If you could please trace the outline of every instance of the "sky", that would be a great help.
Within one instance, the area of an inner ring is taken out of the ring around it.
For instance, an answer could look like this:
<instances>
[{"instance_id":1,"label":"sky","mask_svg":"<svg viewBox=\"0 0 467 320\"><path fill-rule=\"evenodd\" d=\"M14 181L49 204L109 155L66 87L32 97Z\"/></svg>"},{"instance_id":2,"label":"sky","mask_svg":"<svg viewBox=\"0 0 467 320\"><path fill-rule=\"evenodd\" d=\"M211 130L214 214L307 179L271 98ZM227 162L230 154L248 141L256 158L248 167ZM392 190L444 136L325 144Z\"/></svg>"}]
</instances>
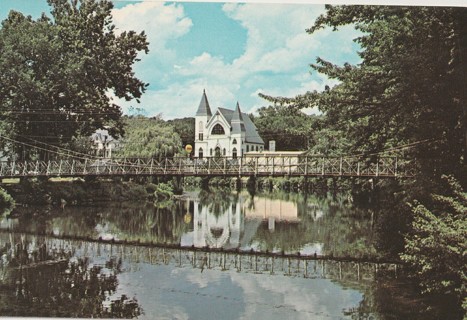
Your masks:
<instances>
[{"instance_id":1,"label":"sky","mask_svg":"<svg viewBox=\"0 0 467 320\"><path fill-rule=\"evenodd\" d=\"M259 108L270 104L257 94L290 97L313 90L324 90L325 85L333 86L337 82L313 71L310 66L319 57L337 64L349 63L358 64L360 59L357 53L360 48L353 40L361 34L348 25L334 32L330 29L321 30L311 35L305 31L325 9L323 4L298 3L292 4L285 3L189 2L165 2L150 0L139 1L119 0L114 2L113 20L118 32L125 30L146 31L149 43L149 53L140 55L141 60L134 65L135 76L149 84L139 104L135 101L127 102L114 97L115 102L123 107L124 113L129 113L132 108L142 108L147 116L161 115L165 120L194 116L204 89L213 111L219 107L234 109L237 101L243 112L253 113ZM4 20L12 9L37 18L43 12L50 16L50 10L46 0L0 0L0 19ZM309 114L318 110L308 110Z\"/></svg>"}]
</instances>

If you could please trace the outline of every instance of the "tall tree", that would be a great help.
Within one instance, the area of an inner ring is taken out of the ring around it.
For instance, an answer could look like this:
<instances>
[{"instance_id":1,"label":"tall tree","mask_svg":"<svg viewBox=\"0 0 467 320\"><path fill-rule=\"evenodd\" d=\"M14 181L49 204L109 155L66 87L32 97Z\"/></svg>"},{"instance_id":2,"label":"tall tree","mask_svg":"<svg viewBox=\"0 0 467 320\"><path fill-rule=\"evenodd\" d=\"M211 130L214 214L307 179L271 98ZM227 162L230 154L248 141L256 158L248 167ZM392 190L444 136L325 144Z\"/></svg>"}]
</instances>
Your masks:
<instances>
[{"instance_id":1,"label":"tall tree","mask_svg":"<svg viewBox=\"0 0 467 320\"><path fill-rule=\"evenodd\" d=\"M123 140L123 147L118 156L134 158L155 158L160 160L168 157L172 157L181 154L182 146L182 142L179 135L175 131L173 126L165 122L159 117L151 118L147 118L143 116L135 116L133 117L124 117L125 127L125 136Z\"/></svg>"},{"instance_id":2,"label":"tall tree","mask_svg":"<svg viewBox=\"0 0 467 320\"><path fill-rule=\"evenodd\" d=\"M51 9L51 18L43 14L37 21L18 12L11 11L7 19L3 21L0 31L0 130L2 147L25 157L30 157L31 145L36 145L46 149L51 145L64 146L78 136L88 136L96 129L108 124L114 129L113 136L121 132L121 108L112 102L109 95L113 95L128 100L140 97L147 85L135 77L132 68L139 52L148 52L148 45L144 32L138 34L132 31L116 34L111 15L113 4L106 0L48 0Z\"/></svg>"},{"instance_id":3,"label":"tall tree","mask_svg":"<svg viewBox=\"0 0 467 320\"><path fill-rule=\"evenodd\" d=\"M315 117L307 115L300 110L296 109L288 109L286 106L276 105L275 106L263 107L258 110L258 115L256 116L252 115L251 117L256 126L261 137L265 139L266 146L270 140L276 141L276 148L279 150L306 150L312 137L311 138Z\"/></svg>"},{"instance_id":4,"label":"tall tree","mask_svg":"<svg viewBox=\"0 0 467 320\"><path fill-rule=\"evenodd\" d=\"M466 113L467 27L467 8L359 6L326 6L326 13L319 17L307 32L312 33L327 26L336 29L343 25L352 24L363 33L356 40L362 48L360 54L362 61L358 66L347 64L339 66L320 58L312 65L313 69L330 77L339 80L340 84L331 89L321 92L309 92L291 99L263 96L269 100L289 105L295 108L318 106L326 115L328 126L344 130L353 143L349 151L372 153L396 146L412 144L409 155L416 159L423 175L439 179L441 173L461 174L465 169L467 128Z\"/></svg>"},{"instance_id":5,"label":"tall tree","mask_svg":"<svg viewBox=\"0 0 467 320\"><path fill-rule=\"evenodd\" d=\"M443 176L444 184L444 194L433 194L428 204L415 203L412 208L414 219L412 225L413 231L407 235L406 240L405 251L402 255L402 259L412 265L424 291L446 294L455 297L458 303L467 311L467 262L465 257L467 249L467 240L465 236L467 232L467 192L463 191L458 181L451 177Z\"/></svg>"},{"instance_id":6,"label":"tall tree","mask_svg":"<svg viewBox=\"0 0 467 320\"><path fill-rule=\"evenodd\" d=\"M269 100L289 105L293 110L316 105L324 112L328 127L344 131L351 142L348 152L375 154L387 149L403 150L419 170L415 180L398 193L405 196L398 201L415 203L412 208L406 207L402 213L393 209L391 214L395 216L413 216L411 227L405 238L405 252L400 256L413 266L414 273L427 292L454 294L467 310L465 299L465 194L463 190L467 181L465 160L467 147L467 75L467 8L429 7L343 6L326 6L326 13L319 17L308 31L312 33L324 27L338 28L343 25L352 24L363 33L356 41L361 45L361 64L354 66L347 64L339 66L320 58L312 65L313 69L339 81L338 85L323 92L311 92L292 98L263 97ZM450 191L446 193L442 175L450 175ZM465 185L457 183L455 177Z\"/></svg>"},{"instance_id":7,"label":"tall tree","mask_svg":"<svg viewBox=\"0 0 467 320\"><path fill-rule=\"evenodd\" d=\"M182 141L183 146L185 146L189 144L193 146L194 148L195 132L195 119L192 117L187 117L185 118L169 120L167 122L168 124L173 126L176 133L177 132L178 133Z\"/></svg>"}]
</instances>

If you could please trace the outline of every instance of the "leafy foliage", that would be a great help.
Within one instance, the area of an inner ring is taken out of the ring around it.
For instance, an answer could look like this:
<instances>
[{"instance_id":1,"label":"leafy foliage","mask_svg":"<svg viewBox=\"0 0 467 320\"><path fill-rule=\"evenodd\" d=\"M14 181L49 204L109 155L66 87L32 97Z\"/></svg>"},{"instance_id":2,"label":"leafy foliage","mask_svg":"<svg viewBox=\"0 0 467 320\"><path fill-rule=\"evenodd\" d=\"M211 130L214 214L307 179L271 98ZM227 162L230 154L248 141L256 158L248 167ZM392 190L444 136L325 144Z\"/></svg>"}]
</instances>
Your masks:
<instances>
[{"instance_id":1,"label":"leafy foliage","mask_svg":"<svg viewBox=\"0 0 467 320\"><path fill-rule=\"evenodd\" d=\"M113 4L109 1L91 1L48 0L49 4L52 8L50 18L43 14L37 21L13 10L3 22L0 31L0 117L1 123L0 133L11 139L25 143L34 144L39 142L61 146L79 136L88 136L96 129L108 124L114 128L113 136L121 132L121 108L109 99L109 93L127 100L138 99L145 90L146 84L135 78L132 68L139 52L148 50L145 33L137 34L133 31L116 34L111 15ZM32 156L22 150L29 152L28 147L16 145L16 150L11 143L2 142L2 147L9 151L27 158Z\"/></svg>"},{"instance_id":2,"label":"leafy foliage","mask_svg":"<svg viewBox=\"0 0 467 320\"><path fill-rule=\"evenodd\" d=\"M192 117L188 118L187 116L187 118L177 119L167 121L168 124L173 126L175 131L180 137L182 141L182 145L185 146L189 144L193 146L194 146L195 132L195 119Z\"/></svg>"},{"instance_id":3,"label":"leafy foliage","mask_svg":"<svg viewBox=\"0 0 467 320\"><path fill-rule=\"evenodd\" d=\"M327 12L318 18L308 33L329 26L335 29L343 25L352 24L363 33L356 41L360 44L362 62L356 66L346 64L339 66L320 58L311 66L315 70L341 83L322 92L308 92L293 98L270 97L263 95L268 100L296 109L317 106L325 113L326 126L344 132L350 141L349 152L362 153L372 153L402 145L411 144L409 156L418 160L422 174L435 177L442 173L460 174L465 171L466 134L465 107L465 74L467 59L467 8L360 6L326 6Z\"/></svg>"},{"instance_id":4,"label":"leafy foliage","mask_svg":"<svg viewBox=\"0 0 467 320\"><path fill-rule=\"evenodd\" d=\"M339 156L347 152L351 144L348 138L343 131L337 130L330 128L324 127L317 130L312 133L312 138L311 143L309 150L311 154L323 155L334 156Z\"/></svg>"},{"instance_id":5,"label":"leafy foliage","mask_svg":"<svg viewBox=\"0 0 467 320\"><path fill-rule=\"evenodd\" d=\"M258 116L251 116L252 119L258 130L259 135L264 138L267 146L268 141L276 140L276 150L305 150L308 146L311 138L312 128L314 121L313 117L309 116L297 109L291 110L283 106L271 106L258 109Z\"/></svg>"},{"instance_id":6,"label":"leafy foliage","mask_svg":"<svg viewBox=\"0 0 467 320\"><path fill-rule=\"evenodd\" d=\"M467 290L465 285L467 280L467 272L465 254L467 250L467 241L465 236L467 232L467 193L462 191L460 184L454 178L444 176L447 192L443 194L434 194L432 197L433 203L428 207L416 201L412 207L412 211L414 215L414 220L412 224L413 230L406 238L405 252L400 257L415 268L417 277L421 278L421 285L426 292L449 294L456 296L459 300L463 300L464 309L467 310Z\"/></svg>"},{"instance_id":7,"label":"leafy foliage","mask_svg":"<svg viewBox=\"0 0 467 320\"><path fill-rule=\"evenodd\" d=\"M15 202L11 195L5 190L4 189L0 187L0 208L12 208L15 204Z\"/></svg>"},{"instance_id":8,"label":"leafy foliage","mask_svg":"<svg viewBox=\"0 0 467 320\"><path fill-rule=\"evenodd\" d=\"M155 158L159 159L176 156L181 153L182 143L180 137L174 130L173 126L166 124L160 117L152 118L147 118L139 115L135 117L124 117L126 131L122 149L118 156L134 158Z\"/></svg>"},{"instance_id":9,"label":"leafy foliage","mask_svg":"<svg viewBox=\"0 0 467 320\"><path fill-rule=\"evenodd\" d=\"M439 7L344 6L326 6L326 12L318 18L308 32L312 33L326 27L337 28L350 24L363 33L355 41L361 46L359 65L337 65L320 57L311 66L314 70L338 81L337 85L320 92L308 92L293 98L261 96L271 102L282 105L293 111L316 106L324 113L322 128L343 138L341 152L368 155L374 155L389 151L400 156L406 156L418 170L418 174L413 181L402 181L402 191L397 184L386 189L389 198L397 193L393 198L401 203L414 203L414 199L421 201L410 208L391 205L380 221L394 220L393 213L397 218L397 229L392 231L393 235L406 231L404 226L412 226L406 241L404 259L415 266L416 274L426 291L456 294L461 299L465 299L465 259L466 209L464 188L467 177L466 164L467 138L465 70L467 70L467 8ZM451 193L442 193L442 175L456 177L460 183L449 182ZM413 214L413 222L402 217ZM376 189L384 186L379 182Z\"/></svg>"},{"instance_id":10,"label":"leafy foliage","mask_svg":"<svg viewBox=\"0 0 467 320\"><path fill-rule=\"evenodd\" d=\"M112 257L102 265L94 263L87 257L72 258L72 254L63 249L49 248L43 239L34 239L37 241L26 241L22 239L15 244L7 242L1 249L6 267L2 281L2 286L19 294L14 295L6 294L7 290L3 290L0 294L3 302L0 306L1 313L10 316L37 316L64 317L133 318L139 316L143 312L137 300L131 299L124 294L111 300L113 294L117 295L118 276L123 270L121 260Z\"/></svg>"}]
</instances>

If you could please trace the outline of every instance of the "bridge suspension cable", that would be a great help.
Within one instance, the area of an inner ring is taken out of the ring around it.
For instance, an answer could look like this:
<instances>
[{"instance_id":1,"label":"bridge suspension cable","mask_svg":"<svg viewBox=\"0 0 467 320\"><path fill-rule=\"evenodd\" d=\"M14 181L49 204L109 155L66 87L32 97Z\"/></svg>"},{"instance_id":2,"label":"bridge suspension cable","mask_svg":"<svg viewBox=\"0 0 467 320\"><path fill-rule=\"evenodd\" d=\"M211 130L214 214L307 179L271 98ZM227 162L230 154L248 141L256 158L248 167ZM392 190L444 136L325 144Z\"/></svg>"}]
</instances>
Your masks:
<instances>
[{"instance_id":1,"label":"bridge suspension cable","mask_svg":"<svg viewBox=\"0 0 467 320\"><path fill-rule=\"evenodd\" d=\"M20 141L0 135L0 138L2 138L17 144L19 144L40 150L53 153L64 156L70 157L70 153L64 153L57 151L40 147L35 145ZM73 157L83 160L88 159L94 157L91 155L87 155L88 157L84 158L86 157L75 156ZM78 152L66 149L60 147L56 147L57 149L69 151L73 153L74 153L83 154ZM50 146L54 147L56 146L51 145L38 141L37 142Z\"/></svg>"},{"instance_id":2,"label":"bridge suspension cable","mask_svg":"<svg viewBox=\"0 0 467 320\"><path fill-rule=\"evenodd\" d=\"M343 157L353 157L368 156L379 155L383 154L387 152L397 151L400 150L413 148L421 144L428 143L436 142L442 140L440 139L424 139L426 140L421 140L409 143L408 143L404 145L393 147L383 150L377 152L369 153L363 153L345 154L341 156Z\"/></svg>"}]
</instances>

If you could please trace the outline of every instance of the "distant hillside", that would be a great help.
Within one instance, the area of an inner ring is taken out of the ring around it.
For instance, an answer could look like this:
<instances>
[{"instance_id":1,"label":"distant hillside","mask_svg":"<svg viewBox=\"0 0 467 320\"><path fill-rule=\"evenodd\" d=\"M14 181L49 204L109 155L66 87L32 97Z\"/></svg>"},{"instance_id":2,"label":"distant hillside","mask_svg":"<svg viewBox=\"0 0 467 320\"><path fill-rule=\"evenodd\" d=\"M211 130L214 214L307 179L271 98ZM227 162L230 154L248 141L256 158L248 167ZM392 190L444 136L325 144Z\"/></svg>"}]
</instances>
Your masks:
<instances>
[{"instance_id":1,"label":"distant hillside","mask_svg":"<svg viewBox=\"0 0 467 320\"><path fill-rule=\"evenodd\" d=\"M187 117L179 119L169 120L168 119L167 123L173 126L176 133L177 132L178 133L182 141L184 147L185 146L190 143L193 147L194 145L195 131L195 118L193 117Z\"/></svg>"}]
</instances>

